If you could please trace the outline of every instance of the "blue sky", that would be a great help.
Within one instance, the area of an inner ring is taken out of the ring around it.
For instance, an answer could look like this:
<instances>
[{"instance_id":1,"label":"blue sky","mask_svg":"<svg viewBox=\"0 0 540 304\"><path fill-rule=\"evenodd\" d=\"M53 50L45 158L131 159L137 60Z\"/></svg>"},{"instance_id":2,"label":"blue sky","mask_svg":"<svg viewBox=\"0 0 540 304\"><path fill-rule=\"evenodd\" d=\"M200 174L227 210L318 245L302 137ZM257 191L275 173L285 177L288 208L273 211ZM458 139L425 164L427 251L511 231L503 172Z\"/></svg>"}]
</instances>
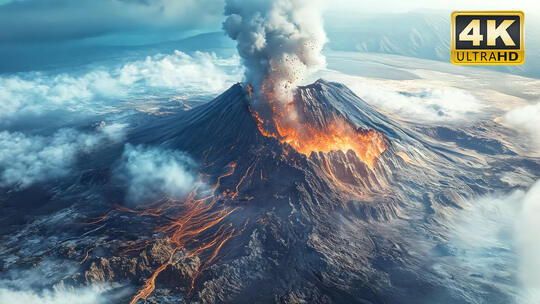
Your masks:
<instances>
[{"instance_id":1,"label":"blue sky","mask_svg":"<svg viewBox=\"0 0 540 304\"><path fill-rule=\"evenodd\" d=\"M8 30L0 30L0 73L8 73L56 68L60 65L73 66L72 57L77 57L77 64L92 62L99 58L122 56L118 49L108 49L107 46L129 47L175 41L202 33L222 31L224 0L4 0L0 0L0 28ZM540 11L540 4L533 0L499 1L435 1L421 0L404 2L391 0L371 1L338 0L325 2L324 24L330 41L326 48L336 50L389 53L448 62L449 27L449 15L452 10L491 9L517 9L525 11L526 19L526 62L524 66L496 69L540 78L540 22L536 21L535 14ZM209 47L233 47L234 43L223 37L215 37L196 43L208 43ZM421 45L416 44L415 32L421 32ZM141 55L152 55L152 52L142 52ZM389 45L382 40L391 41L393 45ZM173 51L174 46L165 52ZM154 52L164 51L158 48Z\"/></svg>"}]
</instances>

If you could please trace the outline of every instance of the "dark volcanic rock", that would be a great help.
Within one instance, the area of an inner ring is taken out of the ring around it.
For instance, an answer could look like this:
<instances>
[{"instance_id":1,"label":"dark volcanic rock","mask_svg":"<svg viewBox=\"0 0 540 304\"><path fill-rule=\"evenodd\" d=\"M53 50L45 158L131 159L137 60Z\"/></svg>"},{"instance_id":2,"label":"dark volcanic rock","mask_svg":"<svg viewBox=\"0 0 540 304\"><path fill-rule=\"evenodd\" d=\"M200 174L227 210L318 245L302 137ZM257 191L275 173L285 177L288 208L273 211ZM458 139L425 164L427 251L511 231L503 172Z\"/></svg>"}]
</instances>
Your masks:
<instances>
[{"instance_id":1,"label":"dark volcanic rock","mask_svg":"<svg viewBox=\"0 0 540 304\"><path fill-rule=\"evenodd\" d=\"M151 303L431 303L439 302L460 303L510 300L510 295L494 288L479 276L462 275L458 268L445 274L436 268L458 253L448 245L448 219L462 208L467 200L488 191L508 189L508 184L501 181L501 168L519 168L532 177L539 175L539 160L524 159L506 147L503 141L487 136L486 128L421 127L390 119L363 101L343 85L320 80L313 84L299 88L295 100L307 120L322 127L337 118L346 120L358 130L370 130L381 133L387 146L371 167L350 151L315 152L305 155L275 138L262 135L250 110L251 103L243 87L238 83L212 101L187 111L155 118L131 131L128 141L132 144L156 145L189 153L199 164L199 168L208 185L216 185L217 200L213 208L237 208L222 221L236 230L234 236L222 245L210 264L207 255L188 256L184 250L176 251L165 233L156 232L157 219L133 214L113 214L94 226L68 226L78 233L67 241L55 243L54 251L66 258L78 257L82 265L73 279L78 283L105 282L130 283L137 291L159 266L173 260L155 279L156 290L146 299ZM99 169L81 173L80 184L93 187L104 187L104 193L117 200L118 186L98 182L106 177L115 159L111 153L108 163L100 163ZM23 236L52 235L58 232L48 225L39 223L25 230ZM11 238L5 241L4 256L16 256L18 249ZM34 257L47 255L37 249ZM88 210L87 204L80 204L80 210ZM128 302L133 292L122 299Z\"/></svg>"}]
</instances>

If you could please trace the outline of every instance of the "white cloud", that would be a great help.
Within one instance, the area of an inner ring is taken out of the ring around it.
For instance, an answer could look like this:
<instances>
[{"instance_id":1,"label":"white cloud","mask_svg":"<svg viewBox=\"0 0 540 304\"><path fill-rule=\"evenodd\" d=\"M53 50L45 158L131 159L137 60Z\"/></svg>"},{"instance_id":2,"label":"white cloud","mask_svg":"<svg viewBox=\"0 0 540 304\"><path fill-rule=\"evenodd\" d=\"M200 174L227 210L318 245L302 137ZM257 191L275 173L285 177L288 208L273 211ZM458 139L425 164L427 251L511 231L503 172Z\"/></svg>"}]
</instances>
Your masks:
<instances>
[{"instance_id":1,"label":"white cloud","mask_svg":"<svg viewBox=\"0 0 540 304\"><path fill-rule=\"evenodd\" d=\"M40 291L36 291L27 289L23 290L12 290L0 287L0 302L5 303L43 304L69 304L73 303L84 304L90 304L109 303L109 299L102 294L108 290L97 286L84 288L62 287L57 287Z\"/></svg>"},{"instance_id":2,"label":"white cloud","mask_svg":"<svg viewBox=\"0 0 540 304\"><path fill-rule=\"evenodd\" d=\"M384 110L398 115L407 118L425 121L448 121L465 119L480 112L480 102L472 95L462 90L451 88L428 89L414 93L401 92L378 87L372 87L368 88L355 86L353 90L358 95L369 103L374 105Z\"/></svg>"},{"instance_id":3,"label":"white cloud","mask_svg":"<svg viewBox=\"0 0 540 304\"><path fill-rule=\"evenodd\" d=\"M525 299L531 303L538 301L540 302L540 219L540 180L532 186L523 199L522 206L517 222L516 229L516 237L518 245L520 258L520 278L525 287Z\"/></svg>"},{"instance_id":4,"label":"white cloud","mask_svg":"<svg viewBox=\"0 0 540 304\"><path fill-rule=\"evenodd\" d=\"M97 128L96 132L90 133L82 133L72 129L61 129L50 136L30 136L17 132L11 133L6 131L0 132L0 186L8 186L20 189L25 188L34 183L44 181L51 178L62 177L69 173L71 165L76 161L77 156L81 153L87 153L92 151L108 141L118 141L122 139L126 125L122 124L113 124L109 125L102 123Z\"/></svg>"},{"instance_id":5,"label":"white cloud","mask_svg":"<svg viewBox=\"0 0 540 304\"><path fill-rule=\"evenodd\" d=\"M69 304L73 303L86 304L96 304L116 302L126 296L129 289L125 288L118 284L96 284L80 287L67 286L62 281L68 279L76 273L78 269L78 264L69 261L59 260L54 261L50 260L43 260L30 269L18 270L20 269L13 269L3 272L0 279L0 303L49 304Z\"/></svg>"},{"instance_id":6,"label":"white cloud","mask_svg":"<svg viewBox=\"0 0 540 304\"><path fill-rule=\"evenodd\" d=\"M167 195L173 198L180 198L185 195L196 186L199 180L194 173L194 169L195 165L192 159L186 154L179 151L162 149L154 147L132 146L127 144L124 151L120 165L117 172L119 178L125 182L128 188L127 195L128 201L132 203L139 203L158 198L164 195Z\"/></svg>"},{"instance_id":7,"label":"white cloud","mask_svg":"<svg viewBox=\"0 0 540 304\"><path fill-rule=\"evenodd\" d=\"M517 190L507 194L499 195L492 194L474 201L451 226L452 233L451 244L456 248L458 264L450 264L456 269L474 274L480 274L484 280L494 281L501 278L509 278L508 282L512 282L512 278L517 276L520 282L520 286L507 286L511 293L515 293L519 299L519 303L538 303L540 298L540 237L538 233L540 229L540 181L536 181L527 191Z\"/></svg>"},{"instance_id":8,"label":"white cloud","mask_svg":"<svg viewBox=\"0 0 540 304\"><path fill-rule=\"evenodd\" d=\"M528 105L522 106L511 110L505 114L503 118L503 122L512 127L527 133L531 137L533 141L535 146L540 150L540 125L539 121L540 113L540 101L539 103Z\"/></svg>"},{"instance_id":9,"label":"white cloud","mask_svg":"<svg viewBox=\"0 0 540 304\"><path fill-rule=\"evenodd\" d=\"M435 87L432 85L427 85L423 87L416 85L409 85L409 81L384 80L348 75L329 70L321 73L320 77L328 77L329 80L340 82L346 85L357 95L369 104L373 105L386 112L397 115L405 119L424 122L457 121L474 118L482 114L484 106L483 101L464 90L452 87Z\"/></svg>"},{"instance_id":10,"label":"white cloud","mask_svg":"<svg viewBox=\"0 0 540 304\"><path fill-rule=\"evenodd\" d=\"M97 68L82 75L70 74L46 74L39 72L22 73L15 76L0 76L0 119L6 119L22 114L41 114L49 110L61 109L75 111L106 111L111 107L119 106L118 101L134 97L155 96L170 96L176 94L187 96L220 92L241 79L242 71L239 65L239 61L236 57L225 59L219 58L214 54L197 52L191 56L176 50L173 54L166 55L160 54L138 61L127 63L117 68Z\"/></svg>"}]
</instances>

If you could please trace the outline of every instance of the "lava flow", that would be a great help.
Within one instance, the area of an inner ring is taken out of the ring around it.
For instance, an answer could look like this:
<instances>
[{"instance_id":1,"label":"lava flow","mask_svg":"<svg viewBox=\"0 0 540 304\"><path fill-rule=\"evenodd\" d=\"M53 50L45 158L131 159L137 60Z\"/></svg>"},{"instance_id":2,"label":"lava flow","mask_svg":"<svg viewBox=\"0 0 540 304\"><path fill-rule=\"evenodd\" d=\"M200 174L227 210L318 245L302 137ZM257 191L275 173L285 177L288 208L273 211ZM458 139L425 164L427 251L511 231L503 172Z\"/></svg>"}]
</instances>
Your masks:
<instances>
[{"instance_id":1,"label":"lava flow","mask_svg":"<svg viewBox=\"0 0 540 304\"><path fill-rule=\"evenodd\" d=\"M222 224L222 221L229 215L238 209L236 208L215 208L216 202L221 198L222 194L216 194L223 178L234 174L235 164L229 164L230 170L218 177L215 185L212 189L199 193L198 189L193 190L182 203L182 210L176 215L167 214L167 218L171 219L168 224L158 228L157 231L169 236L169 242L173 245L173 249L167 261L159 267L156 270L130 302L130 304L135 304L140 299L145 299L155 290L155 280L158 275L170 265L173 265L186 258L198 256L202 259L203 255L207 255L202 264L196 272L196 275L192 277L191 289L193 289L195 281L200 273L214 261L223 245L238 233L230 224ZM150 215L154 214L161 215L161 210L144 210L145 214ZM175 261L176 253L182 250L186 251L183 255ZM171 208L170 201L162 207Z\"/></svg>"},{"instance_id":2,"label":"lava flow","mask_svg":"<svg viewBox=\"0 0 540 304\"><path fill-rule=\"evenodd\" d=\"M335 120L324 128L320 128L306 124L297 127L285 124L278 120L274 120L277 131L281 138L281 141L289 144L299 152L308 156L313 152L325 152L336 151L340 150L344 152L351 150L355 152L357 156L371 168L375 166L375 161L380 154L386 149L384 138L381 134L372 130L365 131L357 130L349 123L343 120Z\"/></svg>"},{"instance_id":3,"label":"lava flow","mask_svg":"<svg viewBox=\"0 0 540 304\"><path fill-rule=\"evenodd\" d=\"M300 113L295 108L303 108L296 106L295 102L291 102L285 105L275 101L274 94L263 86L262 91L263 91L262 98L266 99L271 110L272 116L271 120L264 121L258 112L251 109L250 110L262 135L275 138L290 145L297 151L308 156L313 152L320 152L341 151L346 152L350 150L354 151L357 157L367 164L370 168L374 167L377 157L386 150L386 143L383 135L373 130L369 130L365 131L354 127L349 121L344 118L333 118L333 120L324 124L315 124L305 119L305 113ZM272 125L275 131L271 131Z\"/></svg>"},{"instance_id":4,"label":"lava flow","mask_svg":"<svg viewBox=\"0 0 540 304\"><path fill-rule=\"evenodd\" d=\"M222 179L233 174L235 169L235 163L228 164L229 170L217 178L215 186L209 189L195 189L184 199L180 201L169 198L163 198L147 205L142 209L133 209L123 206L119 206L93 221L84 224L96 224L104 221L114 212L125 212L132 213L142 216L150 216L158 218L157 222L165 224L159 226L155 231L167 236L167 242L172 246L172 251L168 254L166 262L160 265L145 282L143 286L131 300L129 304L135 304L141 299L145 299L154 291L156 286L155 281L158 275L168 267L189 258L196 256L200 258L201 264L192 277L190 292L194 287L195 282L198 277L217 257L224 244L229 240L243 231L235 229L230 223L223 223L225 218L238 209L219 206L215 204L221 199L238 197L238 185L234 191L217 192L221 184ZM150 241L145 241L140 244L136 244L131 247L124 248L121 252L123 254L144 249L149 245ZM89 249L81 262L82 263L88 258Z\"/></svg>"}]
</instances>

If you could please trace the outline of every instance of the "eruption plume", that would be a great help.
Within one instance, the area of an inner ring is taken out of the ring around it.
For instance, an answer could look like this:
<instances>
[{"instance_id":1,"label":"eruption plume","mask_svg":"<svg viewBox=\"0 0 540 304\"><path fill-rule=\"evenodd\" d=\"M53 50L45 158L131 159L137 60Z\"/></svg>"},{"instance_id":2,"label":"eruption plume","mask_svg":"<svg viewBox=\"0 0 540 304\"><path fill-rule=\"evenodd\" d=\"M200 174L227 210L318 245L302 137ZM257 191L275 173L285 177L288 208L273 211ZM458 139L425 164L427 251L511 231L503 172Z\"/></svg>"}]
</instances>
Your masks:
<instances>
[{"instance_id":1,"label":"eruption plume","mask_svg":"<svg viewBox=\"0 0 540 304\"><path fill-rule=\"evenodd\" d=\"M256 0L247 5L241 0L227 0L225 10L226 19L223 26L228 35L237 42L237 48L246 68L245 77L249 98L255 101L251 111L261 133L266 136L275 138L290 145L299 152L308 156L313 152L347 151L351 150L372 169L375 160L386 148L383 136L375 131L358 129L344 117L334 116L326 120L324 125L315 122L323 117L313 118L313 113L306 113L306 105L295 93L297 87L307 74L325 65L325 59L321 52L326 39L321 17L321 5L318 1L296 0ZM320 114L332 116L328 112Z\"/></svg>"},{"instance_id":2,"label":"eruption plume","mask_svg":"<svg viewBox=\"0 0 540 304\"><path fill-rule=\"evenodd\" d=\"M254 92L257 99L262 98L271 103L276 102L275 107L280 110L293 99L294 90L306 74L325 65L325 59L321 52L326 39L321 20L321 5L319 1L305 0L260 0L250 1L249 5L240 0L227 0L224 14L228 16L223 25L224 29L231 38L237 41L237 48L246 69L245 75L246 81L254 87Z\"/></svg>"}]
</instances>

